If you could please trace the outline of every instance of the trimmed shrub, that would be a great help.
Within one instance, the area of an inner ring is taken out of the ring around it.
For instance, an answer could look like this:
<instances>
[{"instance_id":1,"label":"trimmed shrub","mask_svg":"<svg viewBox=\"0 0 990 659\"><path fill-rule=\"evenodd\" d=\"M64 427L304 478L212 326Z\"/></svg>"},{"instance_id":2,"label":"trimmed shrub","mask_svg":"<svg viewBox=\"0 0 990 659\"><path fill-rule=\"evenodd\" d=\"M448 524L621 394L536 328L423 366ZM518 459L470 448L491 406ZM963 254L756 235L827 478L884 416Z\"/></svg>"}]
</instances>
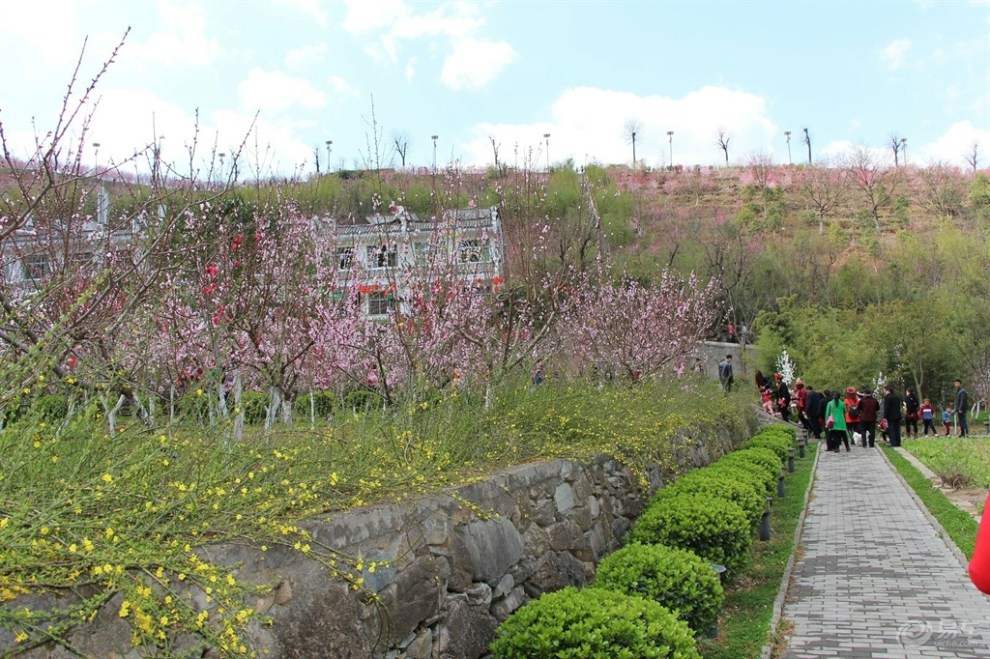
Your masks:
<instances>
[{"instance_id":1,"label":"trimmed shrub","mask_svg":"<svg viewBox=\"0 0 990 659\"><path fill-rule=\"evenodd\" d=\"M780 474L783 463L777 453L766 447L756 446L735 451L720 459L718 463L726 462L731 463L742 461L757 465L775 478Z\"/></svg>"},{"instance_id":2,"label":"trimmed shrub","mask_svg":"<svg viewBox=\"0 0 990 659\"><path fill-rule=\"evenodd\" d=\"M787 459L790 450L794 445L794 441L792 437L774 433L755 435L749 442L747 446L753 448L761 447L770 449L783 461Z\"/></svg>"},{"instance_id":3,"label":"trimmed shrub","mask_svg":"<svg viewBox=\"0 0 990 659\"><path fill-rule=\"evenodd\" d=\"M765 507L764 494L765 484L752 478L741 477L727 470L707 469L700 469L688 473L670 486L659 491L658 496L670 496L678 492L705 495L734 502L742 508L746 515L754 524L759 522Z\"/></svg>"},{"instance_id":4,"label":"trimmed shrub","mask_svg":"<svg viewBox=\"0 0 990 659\"><path fill-rule=\"evenodd\" d=\"M722 564L732 571L740 568L745 562L752 539L751 525L744 511L735 503L698 494L680 494L656 500L651 503L632 529L629 540L652 544L662 544L692 551L708 561Z\"/></svg>"},{"instance_id":5,"label":"trimmed shrub","mask_svg":"<svg viewBox=\"0 0 990 659\"><path fill-rule=\"evenodd\" d=\"M737 461L719 462L706 468L712 472L750 485L761 499L776 495L777 477L769 475L763 467L750 462L739 460Z\"/></svg>"},{"instance_id":6,"label":"trimmed shrub","mask_svg":"<svg viewBox=\"0 0 990 659\"><path fill-rule=\"evenodd\" d=\"M655 601L601 588L576 589L569 587L562 590L545 594L514 612L500 625L490 648L495 659L544 659L550 657L557 659L636 659L643 658L700 659L690 627Z\"/></svg>"},{"instance_id":7,"label":"trimmed shrub","mask_svg":"<svg viewBox=\"0 0 990 659\"><path fill-rule=\"evenodd\" d=\"M709 562L690 551L661 545L648 545L634 543L621 548L602 560L597 569L595 587L602 587L655 600L675 614L696 632L707 632L716 622L724 597L724 592L719 579Z\"/></svg>"},{"instance_id":8,"label":"trimmed shrub","mask_svg":"<svg viewBox=\"0 0 990 659\"><path fill-rule=\"evenodd\" d=\"M796 428L790 425L780 424L774 424L762 428L756 435L760 435L765 433L770 434L779 434L788 436L792 440L796 438Z\"/></svg>"}]
</instances>

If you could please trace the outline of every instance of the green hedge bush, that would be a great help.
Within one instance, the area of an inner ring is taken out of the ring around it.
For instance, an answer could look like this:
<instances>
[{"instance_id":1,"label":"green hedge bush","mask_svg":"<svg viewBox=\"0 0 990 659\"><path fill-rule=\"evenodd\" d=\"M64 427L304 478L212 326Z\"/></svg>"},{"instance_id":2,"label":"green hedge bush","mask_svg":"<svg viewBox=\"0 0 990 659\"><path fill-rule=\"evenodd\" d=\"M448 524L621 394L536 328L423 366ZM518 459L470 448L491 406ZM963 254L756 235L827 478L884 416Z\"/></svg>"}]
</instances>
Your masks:
<instances>
[{"instance_id":1,"label":"green hedge bush","mask_svg":"<svg viewBox=\"0 0 990 659\"><path fill-rule=\"evenodd\" d=\"M715 498L731 501L741 507L750 521L755 524L759 521L765 508L764 492L765 484L752 477L741 476L726 469L714 469L702 468L688 473L677 480L672 485L657 492L657 498L673 496L677 493L703 494Z\"/></svg>"},{"instance_id":2,"label":"green hedge bush","mask_svg":"<svg viewBox=\"0 0 990 659\"><path fill-rule=\"evenodd\" d=\"M655 658L700 659L691 630L686 624L657 602L602 588L588 588L580 591L570 587L559 591L545 594L514 612L499 626L490 648L495 659L650 659Z\"/></svg>"},{"instance_id":3,"label":"green hedge bush","mask_svg":"<svg viewBox=\"0 0 990 659\"><path fill-rule=\"evenodd\" d=\"M769 475L762 467L752 463L741 460L737 461L720 462L705 468L714 474L723 475L728 478L750 485L761 499L761 501L768 497L776 495L777 477Z\"/></svg>"},{"instance_id":4,"label":"green hedge bush","mask_svg":"<svg viewBox=\"0 0 990 659\"><path fill-rule=\"evenodd\" d=\"M768 433L755 436L750 440L747 446L751 448L763 447L771 450L783 461L787 459L790 450L794 445L794 441L792 437L774 433Z\"/></svg>"},{"instance_id":5,"label":"green hedge bush","mask_svg":"<svg viewBox=\"0 0 990 659\"><path fill-rule=\"evenodd\" d=\"M755 446L735 451L721 458L716 464L725 463L747 462L756 465L775 478L780 474L783 463L778 454L771 449L759 446Z\"/></svg>"},{"instance_id":6,"label":"green hedge bush","mask_svg":"<svg viewBox=\"0 0 990 659\"><path fill-rule=\"evenodd\" d=\"M630 540L650 544L662 544L692 551L708 561L722 564L734 571L744 565L753 536L751 526L745 512L735 503L719 499L713 499L701 494L680 494L652 501L631 530Z\"/></svg>"},{"instance_id":7,"label":"green hedge bush","mask_svg":"<svg viewBox=\"0 0 990 659\"><path fill-rule=\"evenodd\" d=\"M674 613L696 633L706 632L715 625L724 597L724 592L719 579L710 563L691 551L660 545L648 545L632 543L614 552L602 560L597 569L594 587L606 588L654 600Z\"/></svg>"}]
</instances>

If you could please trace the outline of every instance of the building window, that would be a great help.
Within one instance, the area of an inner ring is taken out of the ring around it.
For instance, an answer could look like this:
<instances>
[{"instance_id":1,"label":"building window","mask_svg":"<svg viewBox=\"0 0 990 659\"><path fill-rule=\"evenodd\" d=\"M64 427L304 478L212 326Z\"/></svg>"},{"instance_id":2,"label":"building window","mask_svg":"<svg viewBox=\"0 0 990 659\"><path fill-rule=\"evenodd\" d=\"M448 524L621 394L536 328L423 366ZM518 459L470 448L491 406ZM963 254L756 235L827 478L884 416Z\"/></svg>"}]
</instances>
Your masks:
<instances>
[{"instance_id":1,"label":"building window","mask_svg":"<svg viewBox=\"0 0 990 659\"><path fill-rule=\"evenodd\" d=\"M367 260L369 268L393 268L397 266L398 260L397 250L394 245L378 245L367 247Z\"/></svg>"},{"instance_id":2,"label":"building window","mask_svg":"<svg viewBox=\"0 0 990 659\"><path fill-rule=\"evenodd\" d=\"M48 256L44 254L34 254L25 256L23 260L25 277L31 280L42 280L48 277L50 273L50 264Z\"/></svg>"},{"instance_id":3,"label":"building window","mask_svg":"<svg viewBox=\"0 0 990 659\"><path fill-rule=\"evenodd\" d=\"M490 261L490 254L487 243L476 239L470 240L463 240L458 243L458 258L461 263L478 263Z\"/></svg>"},{"instance_id":4,"label":"building window","mask_svg":"<svg viewBox=\"0 0 990 659\"><path fill-rule=\"evenodd\" d=\"M353 264L354 256L354 246L349 247L341 247L336 250L337 264L338 270L350 270Z\"/></svg>"},{"instance_id":5,"label":"building window","mask_svg":"<svg viewBox=\"0 0 990 659\"><path fill-rule=\"evenodd\" d=\"M368 294L368 313L370 316L385 315L393 311L397 308L397 302L393 294L381 292L373 292Z\"/></svg>"}]
</instances>

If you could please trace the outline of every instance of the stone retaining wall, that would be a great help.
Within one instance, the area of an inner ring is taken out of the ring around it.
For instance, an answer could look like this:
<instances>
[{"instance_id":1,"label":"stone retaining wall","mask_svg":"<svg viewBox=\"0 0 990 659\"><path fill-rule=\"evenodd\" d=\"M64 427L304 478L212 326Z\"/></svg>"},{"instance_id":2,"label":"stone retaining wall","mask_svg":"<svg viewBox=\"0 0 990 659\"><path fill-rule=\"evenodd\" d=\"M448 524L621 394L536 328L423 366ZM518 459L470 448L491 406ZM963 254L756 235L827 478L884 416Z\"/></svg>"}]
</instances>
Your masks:
<instances>
[{"instance_id":1,"label":"stone retaining wall","mask_svg":"<svg viewBox=\"0 0 990 659\"><path fill-rule=\"evenodd\" d=\"M643 485L625 466L603 456L587 464L555 460L512 467L478 482L403 504L382 504L310 520L303 526L313 534L313 542L363 560L363 593L330 576L325 567L288 548L271 547L265 552L246 546L218 545L203 551L211 561L234 567L237 580L278 586L255 606L272 617L272 625L253 625L252 636L261 657L468 659L484 656L498 624L526 602L544 592L588 582L601 558L616 548L662 479L659 469L650 470ZM113 613L120 603L110 600L101 624L74 631L70 641L90 657L142 657L140 649L129 651L129 629ZM743 440L740 423L735 428L710 428L705 439L680 439L679 462L684 467L704 466ZM35 649L29 657L55 657L59 651ZM367 602L367 592L377 593L377 601Z\"/></svg>"}]
</instances>

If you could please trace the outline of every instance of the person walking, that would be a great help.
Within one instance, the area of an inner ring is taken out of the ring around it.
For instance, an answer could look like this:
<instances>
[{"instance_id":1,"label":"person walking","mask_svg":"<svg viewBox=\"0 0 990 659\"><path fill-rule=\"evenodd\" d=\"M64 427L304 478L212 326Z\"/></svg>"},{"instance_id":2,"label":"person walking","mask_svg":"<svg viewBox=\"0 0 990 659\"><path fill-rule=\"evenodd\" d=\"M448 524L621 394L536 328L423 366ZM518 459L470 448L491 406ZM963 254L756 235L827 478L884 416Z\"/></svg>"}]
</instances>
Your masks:
<instances>
[{"instance_id":1,"label":"person walking","mask_svg":"<svg viewBox=\"0 0 990 659\"><path fill-rule=\"evenodd\" d=\"M849 439L847 432L845 404L840 396L840 392L835 390L831 400L826 404L825 414L827 433L827 450L834 452L840 452L840 444L844 443L847 452L850 452Z\"/></svg>"},{"instance_id":2,"label":"person walking","mask_svg":"<svg viewBox=\"0 0 990 659\"><path fill-rule=\"evenodd\" d=\"M925 398L923 401L919 411L920 416L923 423L923 435L927 438L929 429L931 430L933 436L937 436L938 434L935 424L935 410L929 399Z\"/></svg>"},{"instance_id":3,"label":"person walking","mask_svg":"<svg viewBox=\"0 0 990 659\"><path fill-rule=\"evenodd\" d=\"M821 420L824 404L822 394L814 390L813 386L808 385L805 403L805 411L810 431L814 438L820 440L822 431Z\"/></svg>"},{"instance_id":4,"label":"person walking","mask_svg":"<svg viewBox=\"0 0 990 659\"><path fill-rule=\"evenodd\" d=\"M724 360L720 362L718 368L719 378L723 388L726 393L731 392L732 385L734 380L733 375L732 360L733 358L731 354L727 354Z\"/></svg>"},{"instance_id":5,"label":"person walking","mask_svg":"<svg viewBox=\"0 0 990 659\"><path fill-rule=\"evenodd\" d=\"M860 421L861 413L859 403L860 402L858 393L855 387L847 387L845 391L844 401L846 426L851 444L855 445L855 438L853 433L860 432Z\"/></svg>"},{"instance_id":6,"label":"person walking","mask_svg":"<svg viewBox=\"0 0 990 659\"><path fill-rule=\"evenodd\" d=\"M884 393L881 406L881 418L887 422L886 432L890 446L895 447L901 447L902 400L895 394L891 385L885 385L883 389Z\"/></svg>"},{"instance_id":7,"label":"person walking","mask_svg":"<svg viewBox=\"0 0 990 659\"><path fill-rule=\"evenodd\" d=\"M955 386L956 391L955 410L959 432L959 437L964 437L969 434L968 427L968 393L963 386L960 379L955 379Z\"/></svg>"},{"instance_id":8,"label":"person walking","mask_svg":"<svg viewBox=\"0 0 990 659\"><path fill-rule=\"evenodd\" d=\"M860 400L860 425L862 436L862 447L875 447L877 423L880 404L867 387L863 387L861 393L862 397Z\"/></svg>"},{"instance_id":9,"label":"person walking","mask_svg":"<svg viewBox=\"0 0 990 659\"><path fill-rule=\"evenodd\" d=\"M774 392L775 401L778 407L782 420L786 422L790 422L790 409L791 395L786 383L784 382L782 374L776 373L774 376L776 383L776 388Z\"/></svg>"},{"instance_id":10,"label":"person walking","mask_svg":"<svg viewBox=\"0 0 990 659\"><path fill-rule=\"evenodd\" d=\"M803 380L799 378L794 383L794 393L796 400L796 407L798 420L799 424L809 432L811 431L806 412L808 390L805 387Z\"/></svg>"},{"instance_id":11,"label":"person walking","mask_svg":"<svg viewBox=\"0 0 990 659\"><path fill-rule=\"evenodd\" d=\"M944 408L941 416L943 428L944 428L944 436L949 437L951 433L951 428L952 418L954 411L951 406Z\"/></svg>"},{"instance_id":12,"label":"person walking","mask_svg":"<svg viewBox=\"0 0 990 659\"><path fill-rule=\"evenodd\" d=\"M904 399L905 415L905 433L908 438L918 438L918 422L920 415L920 404L912 389L907 389Z\"/></svg>"}]
</instances>

